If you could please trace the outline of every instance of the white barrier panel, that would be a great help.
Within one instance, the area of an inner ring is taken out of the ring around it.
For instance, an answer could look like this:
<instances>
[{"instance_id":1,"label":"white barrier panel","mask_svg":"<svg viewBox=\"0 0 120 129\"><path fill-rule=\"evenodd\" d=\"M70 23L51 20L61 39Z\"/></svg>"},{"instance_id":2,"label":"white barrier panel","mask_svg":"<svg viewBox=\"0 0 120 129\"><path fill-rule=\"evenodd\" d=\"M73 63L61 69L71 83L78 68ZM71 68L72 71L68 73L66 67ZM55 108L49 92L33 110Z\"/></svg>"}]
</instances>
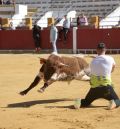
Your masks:
<instances>
[{"instance_id":1,"label":"white barrier panel","mask_svg":"<svg viewBox=\"0 0 120 129\"><path fill-rule=\"evenodd\" d=\"M27 15L27 5L23 5L17 4L15 6L15 14Z\"/></svg>"},{"instance_id":2,"label":"white barrier panel","mask_svg":"<svg viewBox=\"0 0 120 129\"><path fill-rule=\"evenodd\" d=\"M77 30L78 28L77 27L73 27L73 53L76 54L77 52Z\"/></svg>"},{"instance_id":3,"label":"white barrier panel","mask_svg":"<svg viewBox=\"0 0 120 129\"><path fill-rule=\"evenodd\" d=\"M12 16L12 21L10 22L12 22L14 27L15 27L19 26L22 21L22 19L24 19L27 14L27 5L22 5L16 4L15 7L15 13L13 17Z\"/></svg>"}]
</instances>

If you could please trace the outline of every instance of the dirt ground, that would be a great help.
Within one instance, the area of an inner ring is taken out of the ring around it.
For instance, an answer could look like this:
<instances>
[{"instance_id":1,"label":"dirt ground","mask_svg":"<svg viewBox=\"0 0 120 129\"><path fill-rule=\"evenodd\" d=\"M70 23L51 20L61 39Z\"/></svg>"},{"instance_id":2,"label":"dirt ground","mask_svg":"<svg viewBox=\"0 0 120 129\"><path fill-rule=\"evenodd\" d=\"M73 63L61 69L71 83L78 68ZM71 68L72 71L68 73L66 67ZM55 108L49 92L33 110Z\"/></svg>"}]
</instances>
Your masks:
<instances>
[{"instance_id":1,"label":"dirt ground","mask_svg":"<svg viewBox=\"0 0 120 129\"><path fill-rule=\"evenodd\" d=\"M25 96L18 95L20 91L28 87L38 72L40 65L38 57L47 57L47 54L0 54L0 129L120 129L120 108L113 110L106 110L106 106L108 105L108 101L102 99L94 101L92 107L88 108L82 108L78 110L73 109L74 99L79 98L83 98L86 94L89 89L89 82L79 81L75 80L68 84L68 82L56 82L46 89L45 93L38 93L37 91L43 84L43 82L40 82L39 85L32 90ZM115 59L117 66L113 74L112 73L112 77L114 84L115 90L120 97L120 55L112 55ZM88 62L92 59L91 58L87 58ZM71 56L70 54L65 56Z\"/></svg>"}]
</instances>

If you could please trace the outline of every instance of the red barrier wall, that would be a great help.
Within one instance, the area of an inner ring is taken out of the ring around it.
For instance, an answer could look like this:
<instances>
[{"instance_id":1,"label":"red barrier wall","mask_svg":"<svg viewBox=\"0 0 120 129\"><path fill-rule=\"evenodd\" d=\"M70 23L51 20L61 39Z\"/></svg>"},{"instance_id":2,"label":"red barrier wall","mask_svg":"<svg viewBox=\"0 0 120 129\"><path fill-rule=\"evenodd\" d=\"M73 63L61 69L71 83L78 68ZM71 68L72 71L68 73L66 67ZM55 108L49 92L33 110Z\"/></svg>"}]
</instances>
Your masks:
<instances>
[{"instance_id":1,"label":"red barrier wall","mask_svg":"<svg viewBox=\"0 0 120 129\"><path fill-rule=\"evenodd\" d=\"M34 41L32 37L32 30L1 30L0 33L0 49L2 50L6 49L5 50L11 49L9 50L13 49L17 50L18 49L33 49L35 48L34 43ZM52 46L50 42L49 35L50 35L49 33L49 29L45 29L41 31L41 45L42 49L52 49ZM72 47L72 28L68 33L68 38L66 44L63 43L63 41L58 41L57 44L58 49L71 49Z\"/></svg>"},{"instance_id":2,"label":"red barrier wall","mask_svg":"<svg viewBox=\"0 0 120 129\"><path fill-rule=\"evenodd\" d=\"M90 28L92 29L78 29L77 32L77 48L80 49L95 49L97 44L100 42L104 42L106 45L108 49L120 49L120 28L106 29L94 29Z\"/></svg>"},{"instance_id":3,"label":"red barrier wall","mask_svg":"<svg viewBox=\"0 0 120 129\"><path fill-rule=\"evenodd\" d=\"M120 49L120 30L119 28L109 29L93 29L89 28L91 29L78 29L77 32L77 48L80 49L95 49L97 44L100 42L105 42L107 46L107 48L112 49ZM35 48L34 43L32 36L32 31L30 30L1 30L0 33L0 50L14 50L12 49L16 50L33 49ZM45 29L41 31L41 43L42 49L52 49L52 47L49 41L49 29ZM73 45L72 46L73 38L73 33L71 28L70 31L68 33L67 41L65 45L63 42L63 40L57 42L57 48L60 49L72 49Z\"/></svg>"},{"instance_id":4,"label":"red barrier wall","mask_svg":"<svg viewBox=\"0 0 120 129\"><path fill-rule=\"evenodd\" d=\"M32 37L32 31L28 30L3 30L1 31L0 32L0 47L1 51L3 49L33 49L34 47L34 43Z\"/></svg>"}]
</instances>

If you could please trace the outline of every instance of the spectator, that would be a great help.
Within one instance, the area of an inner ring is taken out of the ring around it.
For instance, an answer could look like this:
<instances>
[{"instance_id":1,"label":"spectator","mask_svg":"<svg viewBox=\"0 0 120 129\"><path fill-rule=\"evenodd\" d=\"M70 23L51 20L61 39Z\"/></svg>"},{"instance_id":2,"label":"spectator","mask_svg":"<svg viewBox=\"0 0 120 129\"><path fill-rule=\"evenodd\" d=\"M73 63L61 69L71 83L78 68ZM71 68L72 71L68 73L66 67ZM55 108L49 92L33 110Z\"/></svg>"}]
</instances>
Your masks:
<instances>
[{"instance_id":1,"label":"spectator","mask_svg":"<svg viewBox=\"0 0 120 129\"><path fill-rule=\"evenodd\" d=\"M0 23L0 30L2 30L2 25Z\"/></svg>"},{"instance_id":2,"label":"spectator","mask_svg":"<svg viewBox=\"0 0 120 129\"><path fill-rule=\"evenodd\" d=\"M9 26L11 30L15 30L15 26L14 28L13 21L12 23L11 21Z\"/></svg>"},{"instance_id":3,"label":"spectator","mask_svg":"<svg viewBox=\"0 0 120 129\"><path fill-rule=\"evenodd\" d=\"M113 88L112 83L111 76L111 72L113 72L115 67L115 62L113 58L109 56L105 55L106 50L105 45L104 43L99 43L97 47L97 52L98 56L92 60L91 65L90 63L91 71L91 77L90 81L91 87L85 98L86 99L77 99L75 102L75 103L74 107L78 109L78 108L82 107L86 107L90 105L93 101L100 98L105 98L103 99L109 100L110 103L108 107L109 110L113 109L119 106L120 106L120 101L118 97Z\"/></svg>"},{"instance_id":4,"label":"spectator","mask_svg":"<svg viewBox=\"0 0 120 129\"><path fill-rule=\"evenodd\" d=\"M15 5L15 0L12 0L12 4Z\"/></svg>"},{"instance_id":5,"label":"spectator","mask_svg":"<svg viewBox=\"0 0 120 129\"><path fill-rule=\"evenodd\" d=\"M59 40L61 40L60 36L61 38L61 34L63 31L64 36L64 40L66 43L67 35L68 31L70 27L70 21L67 17L67 15L64 16L65 19L63 23L63 27L59 32Z\"/></svg>"},{"instance_id":6,"label":"spectator","mask_svg":"<svg viewBox=\"0 0 120 129\"><path fill-rule=\"evenodd\" d=\"M58 35L58 31L55 25L53 24L51 24L50 33L50 42L52 43L53 51L54 54L57 54L57 50L56 43Z\"/></svg>"},{"instance_id":7,"label":"spectator","mask_svg":"<svg viewBox=\"0 0 120 129\"><path fill-rule=\"evenodd\" d=\"M4 4L3 3L2 0L0 0L0 5Z\"/></svg>"},{"instance_id":8,"label":"spectator","mask_svg":"<svg viewBox=\"0 0 120 129\"><path fill-rule=\"evenodd\" d=\"M80 25L80 16L78 16L77 19L77 27L81 26Z\"/></svg>"},{"instance_id":9,"label":"spectator","mask_svg":"<svg viewBox=\"0 0 120 129\"><path fill-rule=\"evenodd\" d=\"M4 0L0 0L0 5L3 5L4 4Z\"/></svg>"},{"instance_id":10,"label":"spectator","mask_svg":"<svg viewBox=\"0 0 120 129\"><path fill-rule=\"evenodd\" d=\"M81 16L78 17L79 22L78 20L77 23L77 24L81 26L85 26L88 25L88 21L86 16L82 13Z\"/></svg>"},{"instance_id":11,"label":"spectator","mask_svg":"<svg viewBox=\"0 0 120 129\"><path fill-rule=\"evenodd\" d=\"M2 18L0 18L0 30L2 30Z\"/></svg>"},{"instance_id":12,"label":"spectator","mask_svg":"<svg viewBox=\"0 0 120 129\"><path fill-rule=\"evenodd\" d=\"M33 37L36 49L35 47L35 51L38 52L39 52L41 48L40 47L40 35L41 27L39 27L35 22L35 25L33 27Z\"/></svg>"},{"instance_id":13,"label":"spectator","mask_svg":"<svg viewBox=\"0 0 120 129\"><path fill-rule=\"evenodd\" d=\"M7 5L11 4L11 0L7 0L6 3Z\"/></svg>"}]
</instances>

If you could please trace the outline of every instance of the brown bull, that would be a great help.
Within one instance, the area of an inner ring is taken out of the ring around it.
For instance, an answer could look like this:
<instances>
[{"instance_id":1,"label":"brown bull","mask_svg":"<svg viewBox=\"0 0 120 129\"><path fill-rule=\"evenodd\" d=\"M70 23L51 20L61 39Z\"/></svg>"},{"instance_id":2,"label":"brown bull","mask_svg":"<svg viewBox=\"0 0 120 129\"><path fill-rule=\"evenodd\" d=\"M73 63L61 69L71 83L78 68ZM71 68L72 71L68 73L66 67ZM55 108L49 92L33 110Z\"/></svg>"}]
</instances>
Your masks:
<instances>
[{"instance_id":1,"label":"brown bull","mask_svg":"<svg viewBox=\"0 0 120 129\"><path fill-rule=\"evenodd\" d=\"M85 76L90 74L89 64L86 62L84 58L80 57L62 57L57 55L53 55L53 54L49 56L48 59L41 58L40 61L40 62L42 65L39 71L39 73L35 78L34 80L29 87L25 90L19 93L22 95L24 95L26 94L39 83L41 79L44 79L44 83L43 87L38 90L38 91L42 92L51 84L56 81L63 80L68 80L79 79L83 79L84 77ZM88 75L86 80L90 80L89 79Z\"/></svg>"}]
</instances>

